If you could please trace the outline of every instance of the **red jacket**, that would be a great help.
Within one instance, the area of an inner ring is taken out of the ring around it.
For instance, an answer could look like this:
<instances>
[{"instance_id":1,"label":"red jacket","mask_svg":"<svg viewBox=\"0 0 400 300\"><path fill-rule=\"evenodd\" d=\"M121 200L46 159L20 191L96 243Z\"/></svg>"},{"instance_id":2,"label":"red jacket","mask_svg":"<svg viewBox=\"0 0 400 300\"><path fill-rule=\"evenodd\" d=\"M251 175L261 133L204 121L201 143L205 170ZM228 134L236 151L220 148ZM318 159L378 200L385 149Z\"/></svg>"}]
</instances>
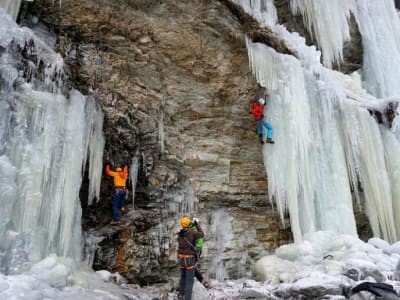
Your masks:
<instances>
[{"instance_id":1,"label":"red jacket","mask_svg":"<svg viewBox=\"0 0 400 300\"><path fill-rule=\"evenodd\" d=\"M264 109L264 105L262 105L259 103L255 103L253 104L252 105L252 113L257 121L261 120L264 116L263 113Z\"/></svg>"}]
</instances>

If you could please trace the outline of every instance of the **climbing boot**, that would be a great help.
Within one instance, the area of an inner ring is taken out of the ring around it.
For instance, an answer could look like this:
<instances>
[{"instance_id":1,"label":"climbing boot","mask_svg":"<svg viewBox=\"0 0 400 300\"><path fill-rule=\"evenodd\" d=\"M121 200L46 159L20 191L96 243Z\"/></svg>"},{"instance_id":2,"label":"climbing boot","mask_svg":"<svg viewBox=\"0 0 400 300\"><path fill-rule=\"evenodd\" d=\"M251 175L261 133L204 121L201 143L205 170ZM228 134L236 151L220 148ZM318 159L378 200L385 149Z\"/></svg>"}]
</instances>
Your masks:
<instances>
[{"instance_id":1,"label":"climbing boot","mask_svg":"<svg viewBox=\"0 0 400 300\"><path fill-rule=\"evenodd\" d=\"M269 137L266 141L266 143L274 144L275 142L270 138Z\"/></svg>"}]
</instances>

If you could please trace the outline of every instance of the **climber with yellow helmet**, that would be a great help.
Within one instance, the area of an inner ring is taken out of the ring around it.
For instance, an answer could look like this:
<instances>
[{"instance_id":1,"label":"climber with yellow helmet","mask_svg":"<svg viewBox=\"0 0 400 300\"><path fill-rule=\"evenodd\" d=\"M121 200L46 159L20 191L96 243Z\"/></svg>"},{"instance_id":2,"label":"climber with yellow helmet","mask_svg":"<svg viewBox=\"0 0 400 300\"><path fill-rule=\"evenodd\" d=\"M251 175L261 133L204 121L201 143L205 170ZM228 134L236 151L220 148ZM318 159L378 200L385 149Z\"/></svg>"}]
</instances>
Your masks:
<instances>
[{"instance_id":1,"label":"climber with yellow helmet","mask_svg":"<svg viewBox=\"0 0 400 300\"><path fill-rule=\"evenodd\" d=\"M192 221L188 216L183 216L180 221L182 228L178 234L178 261L181 274L179 288L179 294L178 299L187 300L191 299L194 280L195 270L197 260L199 255L196 249L197 249L195 245L197 239L204 237L204 234L198 223L197 218L195 223L197 231L191 230Z\"/></svg>"},{"instance_id":2,"label":"climber with yellow helmet","mask_svg":"<svg viewBox=\"0 0 400 300\"><path fill-rule=\"evenodd\" d=\"M126 182L128 177L128 166L125 165L123 169L121 167L117 167L115 171L112 171L109 164L107 164L105 170L106 174L113 177L113 182L114 182L112 202L113 219L111 225L121 225L120 218L120 209L122 214L126 213L125 206L125 199L127 196Z\"/></svg>"}]
</instances>

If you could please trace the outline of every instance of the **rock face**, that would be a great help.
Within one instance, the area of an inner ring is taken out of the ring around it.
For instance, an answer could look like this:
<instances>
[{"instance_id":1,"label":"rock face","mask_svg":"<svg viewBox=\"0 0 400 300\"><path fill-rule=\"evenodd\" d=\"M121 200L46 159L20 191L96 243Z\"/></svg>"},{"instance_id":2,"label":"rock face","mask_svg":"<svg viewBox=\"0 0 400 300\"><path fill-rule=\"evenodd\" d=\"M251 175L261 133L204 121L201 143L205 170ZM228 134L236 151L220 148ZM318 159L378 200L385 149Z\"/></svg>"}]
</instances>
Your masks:
<instances>
[{"instance_id":1,"label":"rock face","mask_svg":"<svg viewBox=\"0 0 400 300\"><path fill-rule=\"evenodd\" d=\"M70 72L73 87L96 97L105 112L104 131L106 141L104 163L130 166L134 157L139 158L138 181L135 191L134 206L131 193L128 200L129 213L123 217L124 226L110 228L112 179L104 174L100 199L90 208L85 202L87 181L82 186L81 197L84 210L83 228L101 239L94 260L93 268L119 272L131 282L146 284L165 281L177 277L176 256L176 233L179 229L179 218L184 214L199 217L206 236L202 267L210 276L235 278L248 275L251 263L275 248L291 241L288 220L280 221L268 198L267 177L262 159L262 146L258 143L255 126L250 110L250 104L264 93L249 70L245 34L284 53L291 52L265 28L261 29L236 6L226 0L214 1L198 0L186 1L164 0L63 0L61 6L51 0L31 2L24 11L26 20L38 20L57 35L56 50L62 54ZM288 3L281 2L278 10Z\"/></svg>"},{"instance_id":2,"label":"rock face","mask_svg":"<svg viewBox=\"0 0 400 300\"><path fill-rule=\"evenodd\" d=\"M94 268L120 272L131 281L144 284L165 281L176 269L175 234L179 229L178 220L186 212L200 218L207 234L203 266L214 276L219 271L232 278L243 276L253 260L291 239L288 225L283 226L268 199L266 175L262 160L261 147L257 140L256 129L250 110L250 103L264 93L249 70L244 37L246 30L277 47L277 51L287 51L282 43L264 30L258 31L249 19L245 22L221 1L127 1L63 0L61 8L50 0L33 2L28 8L25 17L38 16L40 21L57 34L56 48L63 56L70 70L74 87L97 98L105 113L104 130L106 141L104 161L114 165L131 164L133 156L140 160L134 208L130 196L128 201L130 213L123 218L126 224L123 228L107 228L111 219L110 198L112 179L104 174L101 196L96 205L89 207L84 203L84 227L103 238L95 257ZM221 215L229 224L217 223ZM81 194L83 200L86 196L84 184ZM219 245L222 235L225 245ZM218 253L219 261L214 259Z\"/></svg>"}]
</instances>

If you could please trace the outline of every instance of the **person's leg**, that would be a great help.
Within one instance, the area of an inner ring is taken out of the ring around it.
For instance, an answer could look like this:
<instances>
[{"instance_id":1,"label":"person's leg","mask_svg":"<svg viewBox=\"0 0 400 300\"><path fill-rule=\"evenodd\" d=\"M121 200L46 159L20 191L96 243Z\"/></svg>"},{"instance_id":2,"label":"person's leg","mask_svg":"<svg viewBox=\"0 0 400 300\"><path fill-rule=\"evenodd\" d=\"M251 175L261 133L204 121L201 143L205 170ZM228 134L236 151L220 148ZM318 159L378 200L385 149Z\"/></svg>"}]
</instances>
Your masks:
<instances>
[{"instance_id":1,"label":"person's leg","mask_svg":"<svg viewBox=\"0 0 400 300\"><path fill-rule=\"evenodd\" d=\"M197 277L197 280L201 283L202 283L204 278L203 277L199 270L198 270L196 266L195 271L194 275L196 279Z\"/></svg>"},{"instance_id":2,"label":"person's leg","mask_svg":"<svg viewBox=\"0 0 400 300\"><path fill-rule=\"evenodd\" d=\"M113 195L112 208L113 214L113 218L115 221L119 221L120 220L119 211L119 195L118 191L115 191Z\"/></svg>"},{"instance_id":3,"label":"person's leg","mask_svg":"<svg viewBox=\"0 0 400 300\"><path fill-rule=\"evenodd\" d=\"M122 213L125 213L125 202L126 192L121 192L120 203L120 205Z\"/></svg>"},{"instance_id":4,"label":"person's leg","mask_svg":"<svg viewBox=\"0 0 400 300\"><path fill-rule=\"evenodd\" d=\"M184 295L185 295L184 299L187 300L191 300L193 287L194 281L195 268L191 268L193 269L187 269L186 272L185 277L186 275L185 282L185 291Z\"/></svg>"},{"instance_id":5,"label":"person's leg","mask_svg":"<svg viewBox=\"0 0 400 300\"><path fill-rule=\"evenodd\" d=\"M264 125L267 130L267 139L272 139L273 129L271 125L267 122L265 122Z\"/></svg>"},{"instance_id":6,"label":"person's leg","mask_svg":"<svg viewBox=\"0 0 400 300\"><path fill-rule=\"evenodd\" d=\"M261 139L262 138L263 132L263 119L262 119L258 121L256 121L256 122L258 130L258 135Z\"/></svg>"},{"instance_id":7,"label":"person's leg","mask_svg":"<svg viewBox=\"0 0 400 300\"><path fill-rule=\"evenodd\" d=\"M186 276L186 269L184 268L180 268L181 275L180 279L179 288L179 296L183 298L185 294L185 290Z\"/></svg>"}]
</instances>

